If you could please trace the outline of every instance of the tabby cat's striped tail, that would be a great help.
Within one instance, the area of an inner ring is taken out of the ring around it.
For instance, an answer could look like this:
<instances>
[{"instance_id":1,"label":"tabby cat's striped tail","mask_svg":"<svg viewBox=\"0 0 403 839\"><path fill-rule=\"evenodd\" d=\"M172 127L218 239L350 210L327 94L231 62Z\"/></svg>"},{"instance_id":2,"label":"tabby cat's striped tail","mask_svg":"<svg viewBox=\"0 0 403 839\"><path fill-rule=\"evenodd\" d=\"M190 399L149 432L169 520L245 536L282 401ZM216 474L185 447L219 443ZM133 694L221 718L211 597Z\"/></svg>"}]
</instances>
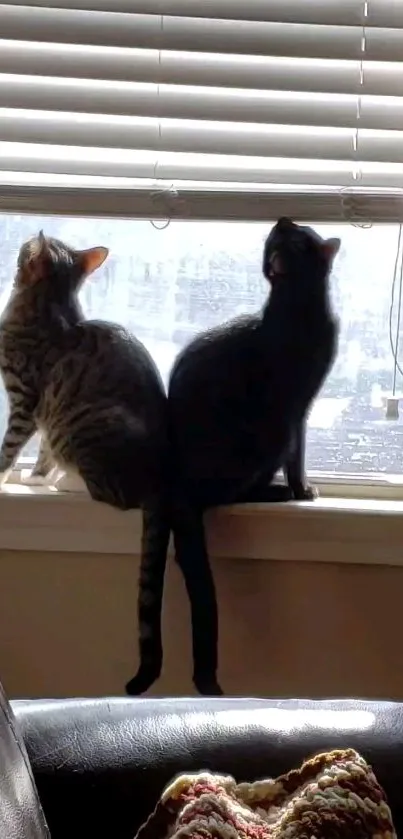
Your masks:
<instances>
[{"instance_id":1,"label":"tabby cat's striped tail","mask_svg":"<svg viewBox=\"0 0 403 839\"><path fill-rule=\"evenodd\" d=\"M144 693L159 677L161 672L163 657L161 623L164 579L170 533L170 517L168 505L161 504L151 508L143 509L143 528L138 600L139 652L140 663L137 673L126 685L126 691L128 695L135 696Z\"/></svg>"}]
</instances>

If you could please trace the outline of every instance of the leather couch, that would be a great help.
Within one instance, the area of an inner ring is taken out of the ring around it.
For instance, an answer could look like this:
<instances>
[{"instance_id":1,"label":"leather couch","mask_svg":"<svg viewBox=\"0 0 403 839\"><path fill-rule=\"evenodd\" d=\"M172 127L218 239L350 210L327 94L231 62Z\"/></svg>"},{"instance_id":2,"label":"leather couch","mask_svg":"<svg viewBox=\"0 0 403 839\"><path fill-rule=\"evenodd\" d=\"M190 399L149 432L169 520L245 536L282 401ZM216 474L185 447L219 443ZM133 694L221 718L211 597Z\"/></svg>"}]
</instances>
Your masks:
<instances>
[{"instance_id":1,"label":"leather couch","mask_svg":"<svg viewBox=\"0 0 403 839\"><path fill-rule=\"evenodd\" d=\"M333 701L230 699L148 699L50 700L16 701L12 703L15 719L3 695L0 700L0 839L47 839L48 835L39 800L42 805L52 839L131 839L140 824L151 812L164 785L178 772L207 768L235 775L239 779L249 779L281 773L317 751L340 746L355 747L371 762L389 798L398 835L403 835L403 704L359 701Z\"/></svg>"}]
</instances>

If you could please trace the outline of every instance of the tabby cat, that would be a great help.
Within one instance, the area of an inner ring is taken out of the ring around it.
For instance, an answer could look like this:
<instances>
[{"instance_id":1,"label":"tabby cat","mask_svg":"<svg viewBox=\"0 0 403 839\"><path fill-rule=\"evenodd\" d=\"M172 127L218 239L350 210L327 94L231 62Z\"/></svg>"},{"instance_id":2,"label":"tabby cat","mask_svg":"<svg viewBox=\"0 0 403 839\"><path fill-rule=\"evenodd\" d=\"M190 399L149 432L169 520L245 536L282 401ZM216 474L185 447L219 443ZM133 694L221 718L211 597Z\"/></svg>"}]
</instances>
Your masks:
<instances>
[{"instance_id":1,"label":"tabby cat","mask_svg":"<svg viewBox=\"0 0 403 839\"><path fill-rule=\"evenodd\" d=\"M252 500L273 500L273 486L269 486L278 469L284 467L290 495L297 499L313 498L313 492L306 484L304 465L305 421L310 407L333 363L337 346L338 326L332 314L329 298L329 275L333 260L340 247L340 239L324 240L310 228L297 225L283 217L272 229L264 247L263 272L272 290L261 313L237 319L197 337L179 354L171 374L168 395L170 430L177 478L173 502L173 524L176 558L184 577L191 605L194 667L193 681L200 694L222 694L217 678L218 615L214 585L207 552L203 524L203 512L208 507ZM154 601L150 599L149 634L158 631ZM128 691L133 692L133 684L128 684Z\"/></svg>"},{"instance_id":2,"label":"tabby cat","mask_svg":"<svg viewBox=\"0 0 403 839\"><path fill-rule=\"evenodd\" d=\"M39 429L43 440L33 477L45 477L55 463L64 470L78 472L93 499L105 502L121 509L141 507L143 511L142 561L140 575L140 654L154 678L158 677L162 661L161 632L159 626L163 581L170 530L170 522L167 508L168 448L167 399L157 368L143 345L120 326L99 321L86 321L77 297L84 279L102 265L108 253L106 248L98 247L79 251L41 233L21 247L11 296L0 320L0 369L9 400L8 426L0 449L0 473L3 482L26 442ZM146 619L153 617L153 637L147 636ZM153 605L149 605L148 590L151 582L153 591ZM144 689L139 673L138 690Z\"/></svg>"}]
</instances>

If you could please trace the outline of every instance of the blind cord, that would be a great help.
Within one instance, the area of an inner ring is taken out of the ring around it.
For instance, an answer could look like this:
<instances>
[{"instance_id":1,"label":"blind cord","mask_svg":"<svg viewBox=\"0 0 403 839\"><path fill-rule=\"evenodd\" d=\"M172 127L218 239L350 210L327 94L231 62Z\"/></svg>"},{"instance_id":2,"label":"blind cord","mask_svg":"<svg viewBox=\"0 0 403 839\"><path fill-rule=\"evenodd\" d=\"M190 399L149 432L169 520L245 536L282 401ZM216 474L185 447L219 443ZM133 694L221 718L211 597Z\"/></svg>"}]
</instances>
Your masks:
<instances>
[{"instance_id":1,"label":"blind cord","mask_svg":"<svg viewBox=\"0 0 403 839\"><path fill-rule=\"evenodd\" d=\"M400 328L401 318L401 311L403 287L403 254L401 246L402 242L402 224L400 224L399 229L396 255L394 271L392 283L390 308L389 317L389 336L392 355L394 360L392 396L396 397L396 390L397 372L403 377L403 371L399 363ZM393 336L393 319L395 300L395 296L397 281L399 281L399 288L396 329L395 338Z\"/></svg>"}]
</instances>

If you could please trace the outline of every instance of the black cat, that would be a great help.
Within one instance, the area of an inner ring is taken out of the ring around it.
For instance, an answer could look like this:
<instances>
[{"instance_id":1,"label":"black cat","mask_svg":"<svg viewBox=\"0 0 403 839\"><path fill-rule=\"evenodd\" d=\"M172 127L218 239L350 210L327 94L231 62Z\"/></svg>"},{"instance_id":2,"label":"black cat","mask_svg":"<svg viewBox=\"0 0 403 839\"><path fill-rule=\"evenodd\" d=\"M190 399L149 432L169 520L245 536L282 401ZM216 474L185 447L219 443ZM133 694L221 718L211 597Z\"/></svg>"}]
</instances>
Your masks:
<instances>
[{"instance_id":1,"label":"black cat","mask_svg":"<svg viewBox=\"0 0 403 839\"><path fill-rule=\"evenodd\" d=\"M331 312L329 297L329 275L333 260L340 247L340 239L324 240L309 227L302 227L283 217L272 230L264 247L263 272L271 287L271 293L260 314L234 320L197 337L178 356L170 376L168 405L174 461L176 466L172 499L172 522L177 561L183 573L191 605L195 686L201 694L216 695L222 692L217 682L218 625L216 595L206 547L203 519L203 511L212 506L251 501L313 498L313 491L306 484L304 463L305 423L309 409L333 363L337 346L338 326ZM141 684L151 684L161 667L161 661L148 668L151 681L145 678L146 661L141 667ZM283 488L270 485L276 473L283 466L287 483ZM136 693L138 676L127 685L128 693ZM150 568L147 575L149 597L152 572ZM150 623L157 618L150 605Z\"/></svg>"}]
</instances>

